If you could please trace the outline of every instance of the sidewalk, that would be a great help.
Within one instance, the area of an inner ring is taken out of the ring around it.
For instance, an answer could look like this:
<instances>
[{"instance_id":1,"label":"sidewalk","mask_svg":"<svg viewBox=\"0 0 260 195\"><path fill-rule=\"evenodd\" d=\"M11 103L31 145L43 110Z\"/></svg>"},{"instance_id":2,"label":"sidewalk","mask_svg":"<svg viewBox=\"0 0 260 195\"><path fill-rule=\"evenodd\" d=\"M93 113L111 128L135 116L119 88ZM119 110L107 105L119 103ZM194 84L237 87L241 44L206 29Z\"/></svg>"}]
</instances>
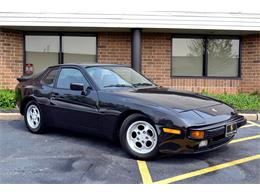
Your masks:
<instances>
[{"instance_id":1,"label":"sidewalk","mask_svg":"<svg viewBox=\"0 0 260 195\"><path fill-rule=\"evenodd\" d=\"M22 120L23 118L23 116L19 113L0 113L0 120ZM255 121L256 120L260 120L260 113L248 114L250 113L240 113L240 115L243 115L247 120L251 120Z\"/></svg>"},{"instance_id":2,"label":"sidewalk","mask_svg":"<svg viewBox=\"0 0 260 195\"><path fill-rule=\"evenodd\" d=\"M23 116L19 113L0 113L0 120L22 120L23 118Z\"/></svg>"}]
</instances>

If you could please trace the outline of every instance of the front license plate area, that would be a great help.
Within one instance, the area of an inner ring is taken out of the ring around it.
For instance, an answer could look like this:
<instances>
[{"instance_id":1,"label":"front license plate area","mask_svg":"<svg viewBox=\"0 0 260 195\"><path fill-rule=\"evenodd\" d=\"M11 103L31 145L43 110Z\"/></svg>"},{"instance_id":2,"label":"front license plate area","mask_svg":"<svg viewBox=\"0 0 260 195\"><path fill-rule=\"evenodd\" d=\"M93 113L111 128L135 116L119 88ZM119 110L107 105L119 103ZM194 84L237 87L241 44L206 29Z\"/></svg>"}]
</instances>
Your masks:
<instances>
[{"instance_id":1,"label":"front license plate area","mask_svg":"<svg viewBox=\"0 0 260 195\"><path fill-rule=\"evenodd\" d=\"M234 135L236 132L237 134L237 124L235 123L230 124L226 125L226 137L228 137Z\"/></svg>"}]
</instances>

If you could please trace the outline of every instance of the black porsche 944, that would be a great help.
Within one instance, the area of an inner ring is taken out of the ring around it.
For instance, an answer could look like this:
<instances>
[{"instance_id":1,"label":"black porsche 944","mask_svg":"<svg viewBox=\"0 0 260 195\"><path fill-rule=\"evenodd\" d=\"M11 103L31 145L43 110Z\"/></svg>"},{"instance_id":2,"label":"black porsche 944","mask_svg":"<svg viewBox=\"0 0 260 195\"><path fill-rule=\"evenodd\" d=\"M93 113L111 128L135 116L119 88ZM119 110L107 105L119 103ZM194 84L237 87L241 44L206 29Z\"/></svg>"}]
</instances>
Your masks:
<instances>
[{"instance_id":1,"label":"black porsche 944","mask_svg":"<svg viewBox=\"0 0 260 195\"><path fill-rule=\"evenodd\" d=\"M246 119L238 114L231 106L212 98L202 95L190 92L179 91L158 86L151 81L129 67L125 65L113 65L95 64L91 65L63 64L62 65L52 66L34 76L18 78L19 83L16 88L16 91L18 99L17 103L24 118L28 130L33 133L44 133L51 126L89 133L108 138L112 140L119 140L125 151L133 157L139 159L149 159L155 156L159 153L194 153L203 152L215 149L224 145L231 141L236 133L238 128L246 124Z\"/></svg>"}]
</instances>

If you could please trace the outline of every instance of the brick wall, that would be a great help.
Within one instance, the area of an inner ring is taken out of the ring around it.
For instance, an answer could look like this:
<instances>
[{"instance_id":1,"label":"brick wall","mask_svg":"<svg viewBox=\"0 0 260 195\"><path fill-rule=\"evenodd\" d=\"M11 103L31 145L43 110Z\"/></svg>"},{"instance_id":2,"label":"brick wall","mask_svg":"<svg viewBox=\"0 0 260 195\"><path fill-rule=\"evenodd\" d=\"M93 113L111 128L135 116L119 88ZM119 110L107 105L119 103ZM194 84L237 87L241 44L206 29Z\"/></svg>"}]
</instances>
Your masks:
<instances>
[{"instance_id":1,"label":"brick wall","mask_svg":"<svg viewBox=\"0 0 260 195\"><path fill-rule=\"evenodd\" d=\"M184 79L180 78L175 78L177 79L172 79L172 86L177 89L186 90L197 92L208 91L206 92L213 93L222 93L235 94L239 92L240 80L234 79L203 79L192 79L188 78Z\"/></svg>"},{"instance_id":2,"label":"brick wall","mask_svg":"<svg viewBox=\"0 0 260 195\"><path fill-rule=\"evenodd\" d=\"M260 35L253 35L247 36L242 39L242 79L223 79L201 78L175 78L170 76L171 72L171 34L161 33L143 33L142 38L143 38L142 43L142 72L148 77L154 80L158 84L163 86L172 87L176 89L193 91L198 92L205 90L211 93L224 93L235 94L239 92L249 92L260 91Z\"/></svg>"},{"instance_id":3,"label":"brick wall","mask_svg":"<svg viewBox=\"0 0 260 195\"><path fill-rule=\"evenodd\" d=\"M16 78L20 76L22 74L23 66L23 37L21 32L6 32L2 30L0 30L0 89L12 89L16 86L17 82Z\"/></svg>"},{"instance_id":4,"label":"brick wall","mask_svg":"<svg viewBox=\"0 0 260 195\"><path fill-rule=\"evenodd\" d=\"M259 91L260 93L260 34L258 35L252 35L243 37L242 42L242 71L241 69L242 74L241 91L246 92L250 92Z\"/></svg>"},{"instance_id":5,"label":"brick wall","mask_svg":"<svg viewBox=\"0 0 260 195\"><path fill-rule=\"evenodd\" d=\"M131 34L129 33L107 32L103 32L98 34L98 63L120 64L131 64Z\"/></svg>"},{"instance_id":6,"label":"brick wall","mask_svg":"<svg viewBox=\"0 0 260 195\"><path fill-rule=\"evenodd\" d=\"M260 91L260 35L251 35L243 37L242 42L242 79L229 79L187 78L177 78L171 77L171 46L172 42L170 33L142 33L142 71L145 75L153 80L160 85L173 88L193 91L198 92L205 90L211 93L228 93L249 92ZM16 78L22 74L23 64L23 43L22 32L10 31L0 31L0 88L8 88L13 89L17 83ZM106 63L131 64L131 33L121 32L103 32L98 34L98 63Z\"/></svg>"},{"instance_id":7,"label":"brick wall","mask_svg":"<svg viewBox=\"0 0 260 195\"><path fill-rule=\"evenodd\" d=\"M143 33L142 36L142 73L153 80L156 83L163 86L170 87L171 87L171 79L170 75L171 67L171 36L170 34L158 33Z\"/></svg>"}]
</instances>

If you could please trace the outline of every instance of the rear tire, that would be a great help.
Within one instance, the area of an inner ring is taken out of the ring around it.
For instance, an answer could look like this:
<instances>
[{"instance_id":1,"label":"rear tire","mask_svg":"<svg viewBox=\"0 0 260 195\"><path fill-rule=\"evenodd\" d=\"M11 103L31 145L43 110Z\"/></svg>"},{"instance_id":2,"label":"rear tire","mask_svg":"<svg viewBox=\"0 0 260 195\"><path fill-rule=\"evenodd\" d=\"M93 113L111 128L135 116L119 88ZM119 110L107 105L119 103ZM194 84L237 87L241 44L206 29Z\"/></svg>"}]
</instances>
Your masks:
<instances>
[{"instance_id":1,"label":"rear tire","mask_svg":"<svg viewBox=\"0 0 260 195\"><path fill-rule=\"evenodd\" d=\"M159 153L158 144L158 135L156 131L156 129L152 123L149 119L149 118L142 114L133 114L126 118L121 126L119 136L120 142L124 150L131 156L137 159L140 159L145 160L153 158Z\"/></svg>"},{"instance_id":2,"label":"rear tire","mask_svg":"<svg viewBox=\"0 0 260 195\"><path fill-rule=\"evenodd\" d=\"M29 102L28 102L25 108L25 113L24 118L27 129L32 133L38 134L45 133L46 131L45 127L44 122L43 114L39 105L36 101L31 101Z\"/></svg>"}]
</instances>

